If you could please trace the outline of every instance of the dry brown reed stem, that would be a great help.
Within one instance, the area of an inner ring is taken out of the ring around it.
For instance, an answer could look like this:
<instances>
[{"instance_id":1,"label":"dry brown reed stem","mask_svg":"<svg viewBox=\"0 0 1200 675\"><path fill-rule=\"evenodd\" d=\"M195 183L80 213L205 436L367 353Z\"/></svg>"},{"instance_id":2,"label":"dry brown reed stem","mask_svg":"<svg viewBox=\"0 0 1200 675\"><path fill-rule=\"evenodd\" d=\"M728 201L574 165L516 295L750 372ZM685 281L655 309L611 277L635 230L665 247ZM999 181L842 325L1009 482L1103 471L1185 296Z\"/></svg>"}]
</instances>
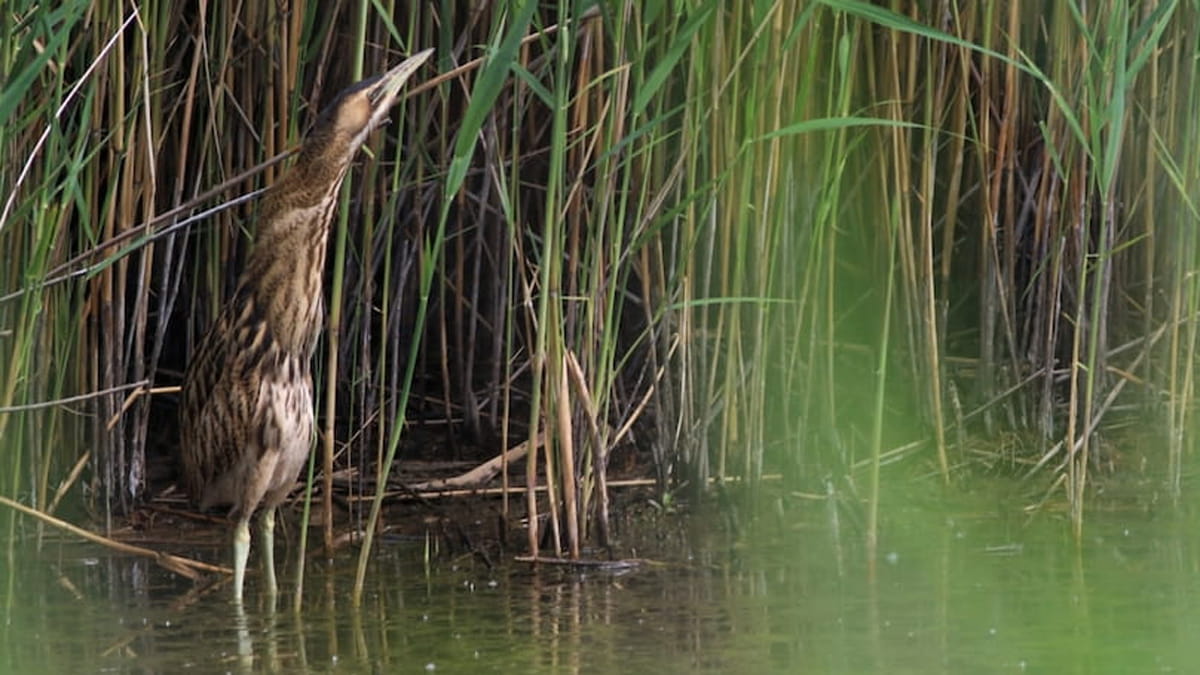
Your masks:
<instances>
[{"instance_id":1,"label":"dry brown reed stem","mask_svg":"<svg viewBox=\"0 0 1200 675\"><path fill-rule=\"evenodd\" d=\"M70 489L78 479L84 469L87 465L92 453L89 451L84 453L79 457L69 473L66 479L62 481L56 490L50 504L46 509L46 514L53 514Z\"/></svg>"},{"instance_id":2,"label":"dry brown reed stem","mask_svg":"<svg viewBox=\"0 0 1200 675\"><path fill-rule=\"evenodd\" d=\"M560 484L557 477L559 470L555 463L556 454L553 449L554 437L548 434L543 449L543 458L545 465L544 473L547 502L547 514L549 522L552 550L561 555L562 547L562 527L560 503ZM536 486L536 482L526 486L531 488ZM539 549L535 547L531 552L536 553ZM547 428L551 423L547 421Z\"/></svg>"},{"instance_id":3,"label":"dry brown reed stem","mask_svg":"<svg viewBox=\"0 0 1200 675\"><path fill-rule=\"evenodd\" d=\"M575 458L571 400L569 390L565 355L559 365L558 398L555 402L557 412L561 462L562 489L569 549L571 558L578 558L580 550L579 533L579 519L577 499L577 488L575 478Z\"/></svg>"},{"instance_id":4,"label":"dry brown reed stem","mask_svg":"<svg viewBox=\"0 0 1200 675\"><path fill-rule=\"evenodd\" d=\"M581 404L591 440L593 463L593 473L596 482L598 539L601 546L609 546L609 525L608 521L609 511L607 476L607 452L597 419L596 407L588 389L586 379L579 363L573 351L568 349L565 353L566 369Z\"/></svg>"},{"instance_id":5,"label":"dry brown reed stem","mask_svg":"<svg viewBox=\"0 0 1200 675\"><path fill-rule=\"evenodd\" d=\"M177 393L181 390L177 384L172 386L158 387L139 387L132 392L127 396L119 410L110 418L106 426L107 430L112 430L116 425L121 416L141 397L149 395Z\"/></svg>"},{"instance_id":6,"label":"dry brown reed stem","mask_svg":"<svg viewBox=\"0 0 1200 675\"><path fill-rule=\"evenodd\" d=\"M82 528L70 523L0 495L0 505L4 505L60 529L92 542L122 553L135 555L152 559L163 568L193 580L199 579L201 571L230 575L233 571L225 567L193 560L187 558L117 541Z\"/></svg>"},{"instance_id":7,"label":"dry brown reed stem","mask_svg":"<svg viewBox=\"0 0 1200 675\"><path fill-rule=\"evenodd\" d=\"M526 499L527 517L527 545L529 551L534 552L538 551L539 529L539 516L536 492L537 488L537 464L538 452L532 452L527 455L525 477L527 486L516 490L523 491ZM531 435L536 434L541 438L541 433L536 427L538 419L538 415L533 415L535 428L531 430Z\"/></svg>"},{"instance_id":8,"label":"dry brown reed stem","mask_svg":"<svg viewBox=\"0 0 1200 675\"><path fill-rule=\"evenodd\" d=\"M634 424L645 411L658 389L658 384L666 373L666 365L660 365L656 371L653 381L648 387L636 406L611 440L611 445L615 446L631 431ZM679 344L678 337L676 337L676 344Z\"/></svg>"},{"instance_id":9,"label":"dry brown reed stem","mask_svg":"<svg viewBox=\"0 0 1200 675\"><path fill-rule=\"evenodd\" d=\"M91 399L131 389L140 390L150 383L146 380L140 381L117 386L98 391L51 400L13 406L0 407L0 414L29 411L82 402Z\"/></svg>"}]
</instances>

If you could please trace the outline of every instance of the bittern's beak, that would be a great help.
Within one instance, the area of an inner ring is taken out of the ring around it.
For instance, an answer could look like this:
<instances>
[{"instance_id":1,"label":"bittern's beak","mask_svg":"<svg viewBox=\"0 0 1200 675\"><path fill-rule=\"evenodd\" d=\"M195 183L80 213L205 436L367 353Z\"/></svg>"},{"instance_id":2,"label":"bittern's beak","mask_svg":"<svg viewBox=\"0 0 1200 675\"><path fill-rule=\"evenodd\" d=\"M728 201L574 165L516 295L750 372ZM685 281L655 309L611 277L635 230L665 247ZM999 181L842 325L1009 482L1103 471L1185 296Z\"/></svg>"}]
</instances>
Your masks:
<instances>
[{"instance_id":1,"label":"bittern's beak","mask_svg":"<svg viewBox=\"0 0 1200 675\"><path fill-rule=\"evenodd\" d=\"M434 52L434 48L429 48L410 57L386 73L380 76L376 82L372 84L366 93L371 102L373 122L386 115L397 97L400 90L408 79L419 67L425 63Z\"/></svg>"}]
</instances>

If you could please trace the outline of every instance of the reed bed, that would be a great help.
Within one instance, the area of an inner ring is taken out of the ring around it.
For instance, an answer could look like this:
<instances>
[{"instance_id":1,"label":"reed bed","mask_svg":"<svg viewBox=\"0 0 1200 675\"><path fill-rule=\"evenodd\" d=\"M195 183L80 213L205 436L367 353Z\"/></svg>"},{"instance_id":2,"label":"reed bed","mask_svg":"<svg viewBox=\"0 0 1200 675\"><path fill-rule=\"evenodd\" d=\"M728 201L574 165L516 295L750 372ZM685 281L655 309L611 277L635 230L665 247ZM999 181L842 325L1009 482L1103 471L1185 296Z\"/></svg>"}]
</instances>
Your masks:
<instances>
[{"instance_id":1,"label":"reed bed","mask_svg":"<svg viewBox=\"0 0 1200 675\"><path fill-rule=\"evenodd\" d=\"M873 538L882 480L969 481L977 469L1040 481L1082 527L1089 482L1097 470L1140 471L1118 447L1133 426L1142 460L1161 467L1172 495L1184 491L1185 450L1194 440L1197 272L1197 6L1186 2L949 3L869 2L488 3L466 6L411 3L38 3L16 0L0 10L0 148L0 354L0 439L6 471L0 493L50 513L70 494L104 524L164 487L151 470L177 447L174 394L188 354L228 294L253 235L254 196L276 176L301 133L340 87L432 45L439 77L417 85L347 182L330 256L329 325L319 358L319 428L310 487L329 511L335 474L353 468L352 503L369 539L393 467L410 455L491 456L524 440L530 449L521 467L502 466L503 480L545 486L516 505L529 519L528 548L555 556L578 555L584 543L607 543L609 466L615 456L656 478L663 493L780 473L794 486L837 493L865 483Z\"/></svg>"}]
</instances>

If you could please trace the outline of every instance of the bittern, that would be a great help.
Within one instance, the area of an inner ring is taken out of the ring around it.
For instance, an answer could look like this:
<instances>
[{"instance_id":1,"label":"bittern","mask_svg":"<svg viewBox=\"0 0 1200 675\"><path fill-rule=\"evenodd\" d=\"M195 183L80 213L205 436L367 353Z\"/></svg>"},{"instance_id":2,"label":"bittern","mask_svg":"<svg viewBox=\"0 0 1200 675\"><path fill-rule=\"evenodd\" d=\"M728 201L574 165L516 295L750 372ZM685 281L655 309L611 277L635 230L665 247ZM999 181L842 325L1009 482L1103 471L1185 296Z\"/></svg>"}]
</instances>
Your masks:
<instances>
[{"instance_id":1,"label":"bittern","mask_svg":"<svg viewBox=\"0 0 1200 675\"><path fill-rule=\"evenodd\" d=\"M237 520L234 535L234 598L240 602L250 545L249 521L260 508L262 558L267 591L276 594L273 541L276 508L293 488L314 442L314 423L311 360L325 318L322 289L326 244L341 185L354 156L369 134L385 119L404 82L429 58L432 49L414 55L387 73L350 86L322 115L303 142L296 161L284 175L265 192L260 208L256 239L231 298L200 343L187 368L182 388L181 440L184 483L190 497L204 509L228 504Z\"/></svg>"}]
</instances>

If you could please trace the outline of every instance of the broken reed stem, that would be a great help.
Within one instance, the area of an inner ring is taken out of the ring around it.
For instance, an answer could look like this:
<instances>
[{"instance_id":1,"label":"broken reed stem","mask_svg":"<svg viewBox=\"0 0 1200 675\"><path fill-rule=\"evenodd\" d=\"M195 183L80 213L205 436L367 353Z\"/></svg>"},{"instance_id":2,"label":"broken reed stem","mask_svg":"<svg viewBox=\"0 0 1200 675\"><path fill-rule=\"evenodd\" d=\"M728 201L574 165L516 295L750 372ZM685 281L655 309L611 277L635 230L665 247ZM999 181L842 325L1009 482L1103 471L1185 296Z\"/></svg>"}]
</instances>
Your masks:
<instances>
[{"instance_id":1,"label":"broken reed stem","mask_svg":"<svg viewBox=\"0 0 1200 675\"><path fill-rule=\"evenodd\" d=\"M168 570L194 580L200 579L200 571L229 575L233 572L228 568L117 541L95 533L6 497L0 496L0 504L35 518L64 531L119 552L149 558Z\"/></svg>"}]
</instances>

